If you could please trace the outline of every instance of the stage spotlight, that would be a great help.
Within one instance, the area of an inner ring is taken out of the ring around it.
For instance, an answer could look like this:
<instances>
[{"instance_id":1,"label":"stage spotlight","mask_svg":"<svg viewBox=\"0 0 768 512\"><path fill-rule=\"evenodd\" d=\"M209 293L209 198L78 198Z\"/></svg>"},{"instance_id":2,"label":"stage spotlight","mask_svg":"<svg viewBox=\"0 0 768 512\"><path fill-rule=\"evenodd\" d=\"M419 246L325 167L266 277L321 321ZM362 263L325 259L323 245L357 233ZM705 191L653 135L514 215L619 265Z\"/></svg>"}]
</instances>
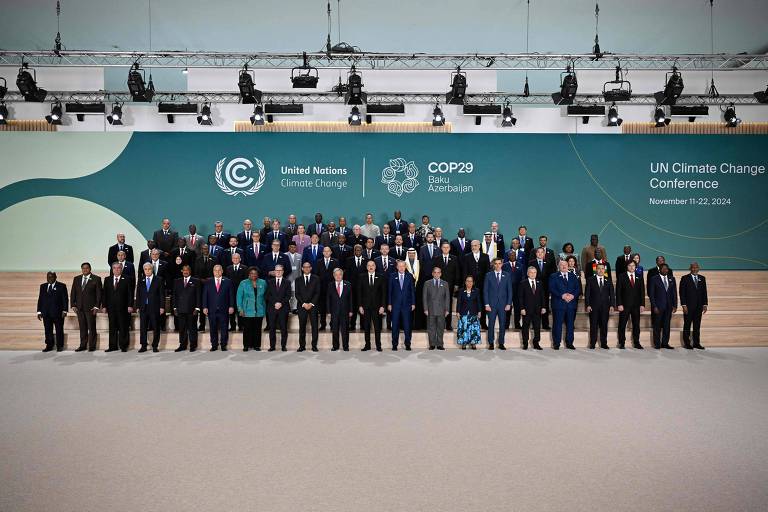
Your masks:
<instances>
[{"instance_id":1,"label":"stage spotlight","mask_svg":"<svg viewBox=\"0 0 768 512\"><path fill-rule=\"evenodd\" d=\"M362 117L359 109L357 106L353 106L349 115L348 120L349 124L353 126L357 126L361 125L362 121Z\"/></svg>"},{"instance_id":2,"label":"stage spotlight","mask_svg":"<svg viewBox=\"0 0 768 512\"><path fill-rule=\"evenodd\" d=\"M123 125L122 120L122 108L120 103L115 102L112 108L112 112L107 116L107 120L109 124L114 125Z\"/></svg>"},{"instance_id":3,"label":"stage spotlight","mask_svg":"<svg viewBox=\"0 0 768 512\"><path fill-rule=\"evenodd\" d=\"M665 114L664 109L658 106L657 105L654 115L655 127L660 128L669 125L672 119L667 118Z\"/></svg>"},{"instance_id":4,"label":"stage spotlight","mask_svg":"<svg viewBox=\"0 0 768 512\"><path fill-rule=\"evenodd\" d=\"M303 52L303 65L292 69L291 74L291 81L293 85L293 88L316 88L319 78L319 74L317 69L309 65L308 58L306 52Z\"/></svg>"},{"instance_id":5,"label":"stage spotlight","mask_svg":"<svg viewBox=\"0 0 768 512\"><path fill-rule=\"evenodd\" d=\"M254 87L254 78L255 76L253 71L248 69L247 63L239 73L238 86L240 93L241 103L246 104L250 104L261 103L262 92Z\"/></svg>"},{"instance_id":6,"label":"stage spotlight","mask_svg":"<svg viewBox=\"0 0 768 512\"><path fill-rule=\"evenodd\" d=\"M264 125L265 121L264 113L262 105L255 105L253 113L251 117L250 116L250 121L252 125Z\"/></svg>"},{"instance_id":7,"label":"stage spotlight","mask_svg":"<svg viewBox=\"0 0 768 512\"><path fill-rule=\"evenodd\" d=\"M561 73L560 91L551 95L553 102L557 105L571 105L577 93L578 85L577 78L575 72L571 71L570 64L564 73Z\"/></svg>"},{"instance_id":8,"label":"stage spotlight","mask_svg":"<svg viewBox=\"0 0 768 512\"><path fill-rule=\"evenodd\" d=\"M351 105L360 105L366 103L367 98L367 94L362 91L363 84L361 75L356 70L354 64L348 74L346 91L344 95L345 97L345 103Z\"/></svg>"},{"instance_id":9,"label":"stage spotlight","mask_svg":"<svg viewBox=\"0 0 768 512\"><path fill-rule=\"evenodd\" d=\"M31 75L27 63L22 63L22 66L19 70L16 83L20 93L21 93L25 100L31 102L43 102L48 94L46 90L38 87L36 81L36 73L34 69Z\"/></svg>"},{"instance_id":10,"label":"stage spotlight","mask_svg":"<svg viewBox=\"0 0 768 512\"><path fill-rule=\"evenodd\" d=\"M724 118L727 127L735 128L741 123L741 119L736 116L735 106L732 102L726 109L724 113Z\"/></svg>"},{"instance_id":11,"label":"stage spotlight","mask_svg":"<svg viewBox=\"0 0 768 512\"><path fill-rule=\"evenodd\" d=\"M47 122L52 125L62 125L62 107L61 102L57 101L54 103L52 103L50 115L44 116Z\"/></svg>"},{"instance_id":12,"label":"stage spotlight","mask_svg":"<svg viewBox=\"0 0 768 512\"><path fill-rule=\"evenodd\" d=\"M139 65L138 61L133 64L133 65L129 73L127 81L128 88L133 100L137 102L150 102L154 96L155 90L151 75L148 83L145 83L144 76L144 70Z\"/></svg>"},{"instance_id":13,"label":"stage spotlight","mask_svg":"<svg viewBox=\"0 0 768 512\"><path fill-rule=\"evenodd\" d=\"M432 126L445 126L445 118L441 109L438 103L435 107L433 113Z\"/></svg>"},{"instance_id":14,"label":"stage spotlight","mask_svg":"<svg viewBox=\"0 0 768 512\"><path fill-rule=\"evenodd\" d=\"M614 102L610 107L608 112L607 119L608 120L607 127L616 127L621 126L624 120L619 117L618 110Z\"/></svg>"},{"instance_id":15,"label":"stage spotlight","mask_svg":"<svg viewBox=\"0 0 768 512\"><path fill-rule=\"evenodd\" d=\"M672 71L666 74L666 84L664 90L654 94L656 101L658 105L674 105L676 101L682 94L684 87L682 76L681 74L675 66L673 66Z\"/></svg>"},{"instance_id":16,"label":"stage spotlight","mask_svg":"<svg viewBox=\"0 0 768 512\"><path fill-rule=\"evenodd\" d=\"M510 105L506 105L503 110L502 115L502 120L501 127L510 127L516 125L517 119L513 115Z\"/></svg>"},{"instance_id":17,"label":"stage spotlight","mask_svg":"<svg viewBox=\"0 0 768 512\"><path fill-rule=\"evenodd\" d=\"M212 121L210 105L206 102L201 109L201 113L197 117L197 121L199 125L210 126L213 124Z\"/></svg>"},{"instance_id":18,"label":"stage spotlight","mask_svg":"<svg viewBox=\"0 0 768 512\"><path fill-rule=\"evenodd\" d=\"M7 82L5 78L0 77L0 80L2 80L2 85L0 85L0 100L2 100L7 92Z\"/></svg>"},{"instance_id":19,"label":"stage spotlight","mask_svg":"<svg viewBox=\"0 0 768 512\"><path fill-rule=\"evenodd\" d=\"M457 71L451 74L451 89L446 95L446 104L464 104L467 86L467 80L466 73L461 72L460 67L457 67Z\"/></svg>"},{"instance_id":20,"label":"stage spotlight","mask_svg":"<svg viewBox=\"0 0 768 512\"><path fill-rule=\"evenodd\" d=\"M5 104L6 103L0 103L0 125L6 125L8 121L9 115L8 110Z\"/></svg>"},{"instance_id":21,"label":"stage spotlight","mask_svg":"<svg viewBox=\"0 0 768 512\"><path fill-rule=\"evenodd\" d=\"M187 75L189 71L187 67L186 66L183 70L182 68L182 74Z\"/></svg>"},{"instance_id":22,"label":"stage spotlight","mask_svg":"<svg viewBox=\"0 0 768 512\"><path fill-rule=\"evenodd\" d=\"M763 104L768 103L768 85L765 90L766 91L758 91L754 93L754 97L756 98L758 102Z\"/></svg>"}]
</instances>

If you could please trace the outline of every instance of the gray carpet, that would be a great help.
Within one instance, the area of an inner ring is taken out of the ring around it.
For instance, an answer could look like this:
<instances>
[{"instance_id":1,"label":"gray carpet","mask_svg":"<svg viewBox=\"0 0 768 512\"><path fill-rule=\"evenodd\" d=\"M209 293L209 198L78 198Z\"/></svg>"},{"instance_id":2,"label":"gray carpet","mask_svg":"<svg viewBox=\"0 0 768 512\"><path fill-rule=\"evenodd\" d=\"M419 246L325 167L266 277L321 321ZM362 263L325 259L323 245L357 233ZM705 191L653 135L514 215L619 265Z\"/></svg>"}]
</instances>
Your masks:
<instances>
[{"instance_id":1,"label":"gray carpet","mask_svg":"<svg viewBox=\"0 0 768 512\"><path fill-rule=\"evenodd\" d=\"M313 354L220 353L102 354L0 352L0 510L5 511L342 511L618 511L721 511L766 510L768 495L768 349L744 348L685 352L626 351L592 352L445 352Z\"/></svg>"}]
</instances>

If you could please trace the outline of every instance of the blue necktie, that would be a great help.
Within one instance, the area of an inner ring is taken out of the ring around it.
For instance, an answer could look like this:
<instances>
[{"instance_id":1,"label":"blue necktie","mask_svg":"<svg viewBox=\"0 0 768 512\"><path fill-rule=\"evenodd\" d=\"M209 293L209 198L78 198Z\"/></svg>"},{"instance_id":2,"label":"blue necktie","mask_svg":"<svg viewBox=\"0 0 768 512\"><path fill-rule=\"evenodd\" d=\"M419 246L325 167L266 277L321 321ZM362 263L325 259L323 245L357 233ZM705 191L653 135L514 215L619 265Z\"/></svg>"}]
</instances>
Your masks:
<instances>
[{"instance_id":1,"label":"blue necktie","mask_svg":"<svg viewBox=\"0 0 768 512\"><path fill-rule=\"evenodd\" d=\"M147 296L145 299L145 304L148 304L148 294L150 287L151 281L149 277L147 277L146 280L146 286Z\"/></svg>"}]
</instances>

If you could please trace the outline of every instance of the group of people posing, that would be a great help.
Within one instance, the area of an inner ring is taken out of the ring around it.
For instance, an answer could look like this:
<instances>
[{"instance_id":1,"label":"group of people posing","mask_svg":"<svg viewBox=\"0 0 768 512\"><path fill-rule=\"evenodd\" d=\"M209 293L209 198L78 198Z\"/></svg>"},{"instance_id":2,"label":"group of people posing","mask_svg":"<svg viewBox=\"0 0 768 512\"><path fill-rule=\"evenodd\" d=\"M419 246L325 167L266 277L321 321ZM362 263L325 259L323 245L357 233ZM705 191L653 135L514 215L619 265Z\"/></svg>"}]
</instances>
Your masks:
<instances>
[{"instance_id":1,"label":"group of people posing","mask_svg":"<svg viewBox=\"0 0 768 512\"><path fill-rule=\"evenodd\" d=\"M640 313L644 311L646 295L650 300L654 348L669 348L671 316L682 304L684 319L683 336L685 349L704 349L700 342L700 322L707 309L707 284L694 261L678 285L663 256L657 256L655 266L644 272L639 255L626 245L612 268L596 233L577 257L572 243L566 243L557 255L548 245L547 236L539 236L537 248L523 225L508 245L495 221L480 239L469 239L463 227L451 241L424 214L420 225L403 220L396 210L393 219L379 227L367 213L364 224L349 228L344 217L326 223L319 212L309 224L300 224L292 214L284 227L279 220L265 217L260 230L247 218L238 234L229 234L218 220L212 233L204 239L193 224L181 237L166 218L137 259L121 232L108 251L109 276L102 279L91 272L91 264L84 263L69 292L52 271L40 286L37 313L45 326L45 351L64 350L63 322L69 309L77 315L80 332L79 351L96 349L96 316L99 311L108 315L109 345L106 351L128 351L132 313L138 313L140 352L157 351L169 316L180 338L177 352L198 350L198 335L209 323L211 350L227 350L230 330L243 331L243 350L261 350L263 330L269 333L269 351L277 350L278 332L281 350L287 350L289 313L299 317L298 351L318 348L319 331L332 330L332 350L349 350L349 333L359 325L364 332L364 350L382 350L383 323L391 332L391 349L398 350L402 331L405 351L411 349L412 330L427 329L430 350L444 350L444 333L451 330L456 316L456 342L464 349L481 344L481 330L487 330L487 348L505 350L505 333L511 326L522 331L522 348L541 350L541 330L552 330L552 349L574 349L574 324L580 296L589 317L589 347L607 349L608 316L615 310L619 312L618 348L625 348L627 324L631 321L632 346L640 350Z\"/></svg>"}]
</instances>

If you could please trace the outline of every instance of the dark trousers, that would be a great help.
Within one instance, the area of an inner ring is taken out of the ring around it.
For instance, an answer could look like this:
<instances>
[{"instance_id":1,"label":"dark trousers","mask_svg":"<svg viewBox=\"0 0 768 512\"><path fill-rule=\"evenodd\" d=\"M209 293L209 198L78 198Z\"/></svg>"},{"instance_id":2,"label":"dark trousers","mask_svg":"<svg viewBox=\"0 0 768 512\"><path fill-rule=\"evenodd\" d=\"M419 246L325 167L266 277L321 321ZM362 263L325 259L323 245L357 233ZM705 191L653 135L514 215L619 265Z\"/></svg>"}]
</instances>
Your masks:
<instances>
[{"instance_id":1,"label":"dark trousers","mask_svg":"<svg viewBox=\"0 0 768 512\"><path fill-rule=\"evenodd\" d=\"M210 329L209 335L212 348L216 348L220 345L226 348L228 341L228 313L226 310L218 311L209 310L209 314L208 317Z\"/></svg>"},{"instance_id":2,"label":"dark trousers","mask_svg":"<svg viewBox=\"0 0 768 512\"><path fill-rule=\"evenodd\" d=\"M548 287L545 286L543 291L546 298L544 307L545 311L544 313L541 313L541 323L542 329L550 329L550 325L549 316L551 310L548 297L549 297Z\"/></svg>"},{"instance_id":3,"label":"dark trousers","mask_svg":"<svg viewBox=\"0 0 768 512\"><path fill-rule=\"evenodd\" d=\"M109 335L109 349L115 350L117 349L124 350L128 350L129 339L128 326L130 319L130 315L127 311L116 311L108 309Z\"/></svg>"},{"instance_id":4,"label":"dark trousers","mask_svg":"<svg viewBox=\"0 0 768 512\"><path fill-rule=\"evenodd\" d=\"M453 307L454 295L454 291L452 286L450 291L448 312L445 317L445 329L450 330L452 329Z\"/></svg>"},{"instance_id":5,"label":"dark trousers","mask_svg":"<svg viewBox=\"0 0 768 512\"><path fill-rule=\"evenodd\" d=\"M656 314L653 324L653 343L655 348L660 348L658 347L669 345L670 329L672 310L670 307L665 310L660 310L658 314Z\"/></svg>"},{"instance_id":6,"label":"dark trousers","mask_svg":"<svg viewBox=\"0 0 768 512\"><path fill-rule=\"evenodd\" d=\"M341 345L344 351L349 349L349 318L347 314L335 314L331 313L330 325L332 333L332 345L334 349L339 349L339 338L341 334Z\"/></svg>"},{"instance_id":7,"label":"dark trousers","mask_svg":"<svg viewBox=\"0 0 768 512\"><path fill-rule=\"evenodd\" d=\"M233 314L229 315L229 322L230 330L236 330L238 327L238 323L241 331L243 329L242 318L244 318L245 317L240 317L237 312L233 313Z\"/></svg>"},{"instance_id":8,"label":"dark trousers","mask_svg":"<svg viewBox=\"0 0 768 512\"><path fill-rule=\"evenodd\" d=\"M85 311L78 308L77 315L80 333L80 344L79 348L85 349L86 347L92 351L96 349L96 316L91 310Z\"/></svg>"},{"instance_id":9,"label":"dark trousers","mask_svg":"<svg viewBox=\"0 0 768 512\"><path fill-rule=\"evenodd\" d=\"M631 318L632 324L632 340L633 344L639 344L640 340L640 307L638 306L629 308L625 307L623 311L619 313L618 340L619 347L625 345L626 335L626 328L628 320Z\"/></svg>"},{"instance_id":10,"label":"dark trousers","mask_svg":"<svg viewBox=\"0 0 768 512\"><path fill-rule=\"evenodd\" d=\"M563 321L566 325L566 330L565 341L566 345L571 345L574 340L574 325L576 313L576 308L553 309L553 319L552 332L553 346L558 347L561 345ZM542 325L544 322L542 318Z\"/></svg>"},{"instance_id":11,"label":"dark trousers","mask_svg":"<svg viewBox=\"0 0 768 512\"><path fill-rule=\"evenodd\" d=\"M318 331L318 319L317 308L313 307L309 310L304 309L300 304L297 309L299 325L299 348L306 348L306 335L307 321L309 321L311 330L311 348L317 348L319 334Z\"/></svg>"},{"instance_id":12,"label":"dark trousers","mask_svg":"<svg viewBox=\"0 0 768 512\"><path fill-rule=\"evenodd\" d=\"M700 345L700 328L703 311L702 308L693 309L688 307L688 313L684 313L683 338L685 345L691 345L691 326L693 329L693 345L695 346Z\"/></svg>"},{"instance_id":13,"label":"dark trousers","mask_svg":"<svg viewBox=\"0 0 768 512\"><path fill-rule=\"evenodd\" d=\"M352 303L352 309L351 313L353 314L349 318L349 330L354 330L359 318L359 322L361 329L363 326L363 320L362 315L359 314L358 308ZM356 289L354 282L352 285L352 290Z\"/></svg>"},{"instance_id":14,"label":"dark trousers","mask_svg":"<svg viewBox=\"0 0 768 512\"><path fill-rule=\"evenodd\" d=\"M378 308L364 308L364 311L362 315L362 327L364 331L365 346L370 347L371 328L373 325L375 345L377 349L381 348L382 316L378 312Z\"/></svg>"},{"instance_id":15,"label":"dark trousers","mask_svg":"<svg viewBox=\"0 0 768 512\"><path fill-rule=\"evenodd\" d=\"M64 319L60 313L58 316L51 317L47 316L43 316L42 320L43 320L45 336L45 344L47 348L51 348L55 345L58 350L63 349L64 345ZM55 329L55 339L54 336L54 327Z\"/></svg>"},{"instance_id":16,"label":"dark trousers","mask_svg":"<svg viewBox=\"0 0 768 512\"><path fill-rule=\"evenodd\" d=\"M521 315L520 310L521 310L519 302L517 299L519 283L513 283L513 300L512 311L507 312L505 324L505 329L510 329L511 321L514 320L514 329L521 329Z\"/></svg>"},{"instance_id":17,"label":"dark trousers","mask_svg":"<svg viewBox=\"0 0 768 512\"><path fill-rule=\"evenodd\" d=\"M261 349L262 327L263 316L255 317L248 317L242 316L240 319L240 323L243 327L243 344L244 348L255 349Z\"/></svg>"},{"instance_id":18,"label":"dark trousers","mask_svg":"<svg viewBox=\"0 0 768 512\"><path fill-rule=\"evenodd\" d=\"M199 318L199 324L198 331L204 331L206 326L206 315L200 313Z\"/></svg>"},{"instance_id":19,"label":"dark trousers","mask_svg":"<svg viewBox=\"0 0 768 512\"><path fill-rule=\"evenodd\" d=\"M609 308L604 307L593 308L589 316L589 331L590 347L594 347L598 339L598 333L601 346L607 345L607 333L609 313Z\"/></svg>"},{"instance_id":20,"label":"dark trousers","mask_svg":"<svg viewBox=\"0 0 768 512\"><path fill-rule=\"evenodd\" d=\"M529 330L531 325L533 325L534 334L533 341L532 339L534 345L538 344L540 340L541 320L541 316L538 312L526 311L527 314L522 316L522 333L523 347L527 349L529 338Z\"/></svg>"},{"instance_id":21,"label":"dark trousers","mask_svg":"<svg viewBox=\"0 0 768 512\"><path fill-rule=\"evenodd\" d=\"M153 333L152 342L152 348L159 348L160 334L160 315L159 311L140 310L139 314L140 320L140 343L142 347L147 346L148 331L151 327Z\"/></svg>"},{"instance_id":22,"label":"dark trousers","mask_svg":"<svg viewBox=\"0 0 768 512\"><path fill-rule=\"evenodd\" d=\"M499 330L498 337L498 342L499 346L504 346L505 334L505 320L507 312L502 308L492 308L490 312L487 312L488 329L487 334L487 341L489 345L493 345L495 340L495 325L498 319Z\"/></svg>"},{"instance_id":23,"label":"dark trousers","mask_svg":"<svg viewBox=\"0 0 768 512\"><path fill-rule=\"evenodd\" d=\"M397 349L399 342L399 337L401 326L404 333L404 344L406 347L410 347L412 334L411 323L412 312L410 306L402 306L401 308L392 308L392 345L393 349Z\"/></svg>"},{"instance_id":24,"label":"dark trousers","mask_svg":"<svg viewBox=\"0 0 768 512\"><path fill-rule=\"evenodd\" d=\"M325 329L327 324L327 306L325 298L325 294L323 293L320 298L319 302L317 306L318 310L319 324L320 329ZM321 290L326 290L328 286L328 283L322 283Z\"/></svg>"},{"instance_id":25,"label":"dark trousers","mask_svg":"<svg viewBox=\"0 0 768 512\"><path fill-rule=\"evenodd\" d=\"M281 348L285 349L287 345L288 332L287 328L289 308L286 302L279 310L275 310L273 306L269 306L267 315L269 324L269 338L270 348L272 349L276 348L276 333L279 328L281 335Z\"/></svg>"},{"instance_id":26,"label":"dark trousers","mask_svg":"<svg viewBox=\"0 0 768 512\"><path fill-rule=\"evenodd\" d=\"M186 350L188 346L193 349L197 348L198 341L197 324L197 313L180 313L175 317L179 327L179 340L180 348Z\"/></svg>"}]
</instances>

